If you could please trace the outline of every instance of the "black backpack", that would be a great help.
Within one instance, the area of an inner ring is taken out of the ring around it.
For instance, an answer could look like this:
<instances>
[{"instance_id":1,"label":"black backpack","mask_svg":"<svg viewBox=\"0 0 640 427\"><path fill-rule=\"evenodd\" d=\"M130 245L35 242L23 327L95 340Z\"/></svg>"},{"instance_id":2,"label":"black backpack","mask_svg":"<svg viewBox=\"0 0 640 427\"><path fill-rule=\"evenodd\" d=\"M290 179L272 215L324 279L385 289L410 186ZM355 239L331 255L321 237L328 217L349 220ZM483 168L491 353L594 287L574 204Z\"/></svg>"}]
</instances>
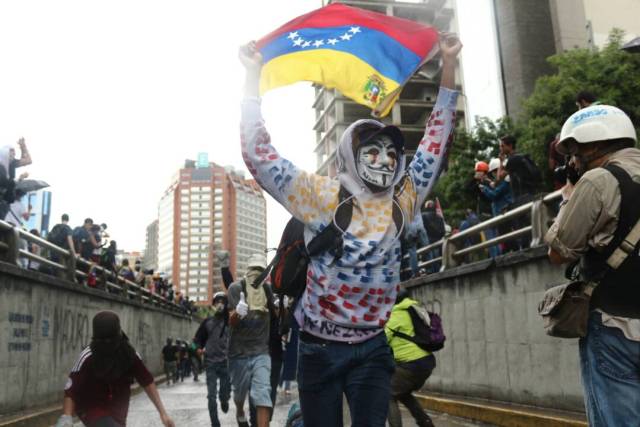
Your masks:
<instances>
[{"instance_id":1,"label":"black backpack","mask_svg":"<svg viewBox=\"0 0 640 427\"><path fill-rule=\"evenodd\" d=\"M57 246L62 248L67 249L67 241L66 236L63 231L65 226L62 224L56 224L52 229L47 236L47 240L51 243Z\"/></svg>"},{"instance_id":2,"label":"black backpack","mask_svg":"<svg viewBox=\"0 0 640 427\"><path fill-rule=\"evenodd\" d=\"M519 172L520 183L524 192L532 194L535 193L542 181L542 175L538 167L528 154L521 154L519 153L514 155L514 159L517 158L517 161L522 165L518 172Z\"/></svg>"},{"instance_id":3,"label":"black backpack","mask_svg":"<svg viewBox=\"0 0 640 427\"><path fill-rule=\"evenodd\" d=\"M342 258L343 244L342 232L350 226L353 208L353 199L351 195L342 185L339 192L339 203L335 213L335 221L327 226L306 245L304 241L304 223L292 217L287 224L284 230L275 256L271 263L265 271L265 276L270 273L273 292L280 297L281 311L282 313L283 296L294 297L296 301L300 298L306 287L307 270L310 259L330 250L334 257L334 262ZM392 215L397 228L401 232L404 228L403 214L394 195Z\"/></svg>"}]
</instances>

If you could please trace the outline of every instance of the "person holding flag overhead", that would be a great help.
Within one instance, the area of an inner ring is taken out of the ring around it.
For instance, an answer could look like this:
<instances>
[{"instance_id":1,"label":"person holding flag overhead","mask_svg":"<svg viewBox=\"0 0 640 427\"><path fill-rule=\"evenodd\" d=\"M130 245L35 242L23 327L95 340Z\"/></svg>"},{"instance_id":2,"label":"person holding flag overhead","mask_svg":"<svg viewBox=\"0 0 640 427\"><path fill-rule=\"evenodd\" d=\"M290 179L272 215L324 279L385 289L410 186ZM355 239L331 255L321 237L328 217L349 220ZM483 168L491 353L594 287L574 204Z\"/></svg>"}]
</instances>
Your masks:
<instances>
[{"instance_id":1,"label":"person holding flag overhead","mask_svg":"<svg viewBox=\"0 0 640 427\"><path fill-rule=\"evenodd\" d=\"M305 225L305 239L307 243L322 230L334 223L334 216L339 203L352 204L352 216L348 226L341 231L342 251L326 251L310 259L306 288L294 311L300 330L298 383L305 427L342 425L342 395L346 394L353 426L385 426L390 396L390 380L394 367L393 357L383 332L398 292L401 256L400 235L405 224L417 214L422 203L433 187L448 149L454 125L457 95L454 78L456 58L462 46L456 36L444 34L439 44L443 60L441 88L422 140L411 163L405 170L404 140L399 128L368 119L355 121L344 133L336 155L338 175L337 179L305 172L280 156L271 143L261 115L259 87L264 57L254 42L240 48L239 57L246 69L245 98L242 105L241 138L243 159L259 185ZM421 40L412 40L417 46Z\"/></svg>"}]
</instances>

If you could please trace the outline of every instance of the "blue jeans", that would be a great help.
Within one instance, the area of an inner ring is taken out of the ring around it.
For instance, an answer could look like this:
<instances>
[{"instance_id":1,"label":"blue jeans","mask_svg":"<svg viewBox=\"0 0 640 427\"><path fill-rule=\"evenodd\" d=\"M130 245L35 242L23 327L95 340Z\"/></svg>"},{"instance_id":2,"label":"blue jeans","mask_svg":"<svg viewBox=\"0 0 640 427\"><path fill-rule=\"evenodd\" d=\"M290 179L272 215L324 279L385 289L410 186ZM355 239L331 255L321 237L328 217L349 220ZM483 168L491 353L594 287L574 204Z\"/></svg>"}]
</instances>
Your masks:
<instances>
[{"instance_id":1,"label":"blue jeans","mask_svg":"<svg viewBox=\"0 0 640 427\"><path fill-rule=\"evenodd\" d=\"M220 427L217 411L216 393L219 397L220 402L228 402L230 398L230 380L228 372L227 361L222 362L212 363L206 362L206 369L207 386L208 394L208 406L212 427ZM218 380L220 381L220 385L219 394L218 394L217 385Z\"/></svg>"},{"instance_id":2,"label":"blue jeans","mask_svg":"<svg viewBox=\"0 0 640 427\"><path fill-rule=\"evenodd\" d=\"M391 395L390 382L395 366L391 350L387 343L384 332L362 343L351 344L318 340L310 340L306 337L301 337L299 344L298 365L298 384L305 427L343 427L342 415L343 393L348 401L353 427L384 427L388 413L388 406Z\"/></svg>"},{"instance_id":3,"label":"blue jeans","mask_svg":"<svg viewBox=\"0 0 640 427\"><path fill-rule=\"evenodd\" d=\"M498 236L497 230L493 228L488 228L483 231L486 240L490 240ZM489 254L491 258L495 258L501 254L501 250L499 245L500 244L489 247Z\"/></svg>"},{"instance_id":4,"label":"blue jeans","mask_svg":"<svg viewBox=\"0 0 640 427\"><path fill-rule=\"evenodd\" d=\"M410 261L410 266L412 271L412 275L415 276L419 273L417 249L428 245L429 241L425 230L420 228L417 232L416 243L408 249Z\"/></svg>"},{"instance_id":5,"label":"blue jeans","mask_svg":"<svg viewBox=\"0 0 640 427\"><path fill-rule=\"evenodd\" d=\"M581 371L588 419L590 427L613 426L637 426L640 419L640 342L632 341L626 338L620 329L603 326L600 313L594 311L590 315L587 336L581 339L579 345L580 351Z\"/></svg>"}]
</instances>

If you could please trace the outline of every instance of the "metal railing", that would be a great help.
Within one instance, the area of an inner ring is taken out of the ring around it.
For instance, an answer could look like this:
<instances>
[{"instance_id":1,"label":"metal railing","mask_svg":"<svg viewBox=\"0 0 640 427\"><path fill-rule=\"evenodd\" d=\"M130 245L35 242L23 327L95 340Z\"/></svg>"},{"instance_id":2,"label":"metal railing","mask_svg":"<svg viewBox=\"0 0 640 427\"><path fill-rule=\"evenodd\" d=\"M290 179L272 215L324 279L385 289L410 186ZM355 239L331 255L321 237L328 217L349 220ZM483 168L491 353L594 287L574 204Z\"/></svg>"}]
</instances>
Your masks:
<instances>
[{"instance_id":1,"label":"metal railing","mask_svg":"<svg viewBox=\"0 0 640 427\"><path fill-rule=\"evenodd\" d=\"M422 269L437 264L442 264L438 271L444 271L465 263L465 259L472 255L477 255L474 261L491 256L487 249L503 243L518 241L526 241L529 247L535 247L543 244L545 235L554 218L557 204L561 197L561 191L559 190L540 197L497 216L450 236L438 241L417 249L418 258L429 258L418 263L418 268ZM480 234L487 230L493 230L496 236L473 244L467 244L471 240L479 240ZM411 268L407 262L410 257L406 254L403 258L403 272L411 272ZM509 231L499 235L500 226L510 229Z\"/></svg>"},{"instance_id":2,"label":"metal railing","mask_svg":"<svg viewBox=\"0 0 640 427\"><path fill-rule=\"evenodd\" d=\"M145 287L129 280L95 263L79 257L75 257L73 253L27 231L0 220L0 261L14 265L20 265L20 258L49 267L51 275L70 281L84 287L95 288L87 284L88 272L92 270L96 276L96 288L113 295L120 295L126 299L166 309L177 313L186 314L184 309L179 305L159 295L152 292ZM49 258L30 252L24 248L23 241L34 244L48 252ZM78 268L83 265L85 269Z\"/></svg>"}]
</instances>

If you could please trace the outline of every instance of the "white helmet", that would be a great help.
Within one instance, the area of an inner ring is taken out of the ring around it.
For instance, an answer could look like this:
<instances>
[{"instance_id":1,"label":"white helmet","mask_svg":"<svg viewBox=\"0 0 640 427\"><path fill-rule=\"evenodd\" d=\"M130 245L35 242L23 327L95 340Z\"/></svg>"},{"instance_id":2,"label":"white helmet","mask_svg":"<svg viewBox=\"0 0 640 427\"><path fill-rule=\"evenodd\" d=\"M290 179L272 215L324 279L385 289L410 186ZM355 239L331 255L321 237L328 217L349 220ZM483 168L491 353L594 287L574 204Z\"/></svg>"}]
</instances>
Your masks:
<instances>
[{"instance_id":1,"label":"white helmet","mask_svg":"<svg viewBox=\"0 0 640 427\"><path fill-rule=\"evenodd\" d=\"M262 270L266 269L266 258L264 254L256 253L252 255L251 255L248 260L247 268L258 267L264 269Z\"/></svg>"},{"instance_id":2,"label":"white helmet","mask_svg":"<svg viewBox=\"0 0 640 427\"><path fill-rule=\"evenodd\" d=\"M498 169L499 169L501 163L499 158L492 158L489 163L489 172L492 172Z\"/></svg>"},{"instance_id":3,"label":"white helmet","mask_svg":"<svg viewBox=\"0 0 640 427\"><path fill-rule=\"evenodd\" d=\"M559 141L556 145L556 150L561 154L566 155L570 155L567 145L568 141L573 140L580 144L585 144L602 141L621 139L626 139L637 140L635 129L630 119L623 111L616 107L607 105L592 105L592 106L579 110L567 119L562 128Z\"/></svg>"}]
</instances>

